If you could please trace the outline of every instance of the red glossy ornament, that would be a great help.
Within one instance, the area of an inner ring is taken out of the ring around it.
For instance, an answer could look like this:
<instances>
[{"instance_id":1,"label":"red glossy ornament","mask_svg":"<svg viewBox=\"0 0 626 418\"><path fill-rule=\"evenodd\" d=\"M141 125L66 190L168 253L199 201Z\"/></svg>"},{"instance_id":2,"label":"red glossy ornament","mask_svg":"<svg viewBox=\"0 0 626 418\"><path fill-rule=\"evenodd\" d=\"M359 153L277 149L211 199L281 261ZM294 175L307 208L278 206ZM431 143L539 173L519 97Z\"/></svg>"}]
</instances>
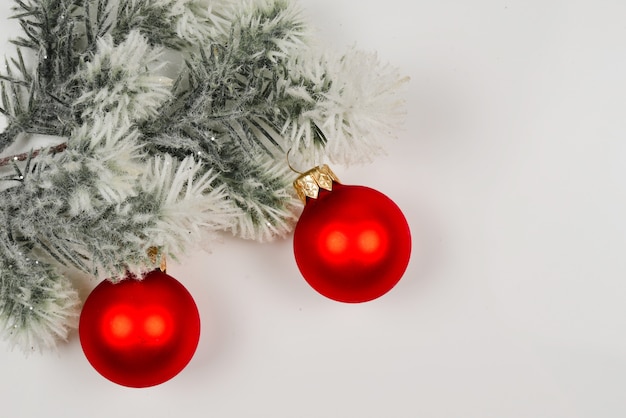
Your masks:
<instances>
[{"instance_id":1,"label":"red glossy ornament","mask_svg":"<svg viewBox=\"0 0 626 418\"><path fill-rule=\"evenodd\" d=\"M397 284L407 268L411 252L411 238L409 226L399 207L385 195L369 187L340 184L326 165L302 174L311 177L298 184L298 179L295 184L297 190L306 196L306 204L294 231L294 253L297 265L306 281L322 295L337 301L355 303L373 300L385 294ZM302 186L313 193L302 192ZM315 172L321 169L321 174Z\"/></svg>"},{"instance_id":2,"label":"red glossy ornament","mask_svg":"<svg viewBox=\"0 0 626 418\"><path fill-rule=\"evenodd\" d=\"M200 319L197 307L191 295L180 282L160 270L156 270L146 274L141 281L130 277L116 284L106 280L96 286L86 300L81 313L79 325L79 335L82 348L89 363L104 377L120 385L137 388L158 385L172 378L185 368L193 356L198 345L200 333Z\"/></svg>"}]
</instances>

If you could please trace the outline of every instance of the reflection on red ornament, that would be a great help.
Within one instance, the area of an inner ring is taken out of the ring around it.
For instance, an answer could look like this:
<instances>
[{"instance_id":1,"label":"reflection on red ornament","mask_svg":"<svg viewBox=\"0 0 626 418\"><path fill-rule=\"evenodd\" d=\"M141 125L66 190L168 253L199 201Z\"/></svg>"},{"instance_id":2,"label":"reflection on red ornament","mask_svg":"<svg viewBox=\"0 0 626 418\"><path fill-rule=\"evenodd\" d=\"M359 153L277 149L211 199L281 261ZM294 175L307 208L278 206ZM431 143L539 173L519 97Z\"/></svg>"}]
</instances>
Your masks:
<instances>
[{"instance_id":1,"label":"reflection on red ornament","mask_svg":"<svg viewBox=\"0 0 626 418\"><path fill-rule=\"evenodd\" d=\"M81 313L79 328L80 341L85 355L92 366L104 377L123 386L136 387L146 387L160 384L174 377L189 363L197 348L200 332L200 318L195 302L183 285L174 278L159 270L147 273L141 281L130 277L116 284L105 280L96 287L87 298Z\"/></svg>"},{"instance_id":2,"label":"reflection on red ornament","mask_svg":"<svg viewBox=\"0 0 626 418\"><path fill-rule=\"evenodd\" d=\"M296 181L296 188L305 198L306 204L294 233L294 251L296 262L305 280L322 295L338 301L356 303L376 299L391 290L402 277L408 265L411 251L411 238L409 226L403 214L396 204L382 193L367 187L340 184L326 165L304 173L301 177L312 176L304 181L306 189L314 189L302 192L302 185ZM317 189L311 183L318 184Z\"/></svg>"}]
</instances>

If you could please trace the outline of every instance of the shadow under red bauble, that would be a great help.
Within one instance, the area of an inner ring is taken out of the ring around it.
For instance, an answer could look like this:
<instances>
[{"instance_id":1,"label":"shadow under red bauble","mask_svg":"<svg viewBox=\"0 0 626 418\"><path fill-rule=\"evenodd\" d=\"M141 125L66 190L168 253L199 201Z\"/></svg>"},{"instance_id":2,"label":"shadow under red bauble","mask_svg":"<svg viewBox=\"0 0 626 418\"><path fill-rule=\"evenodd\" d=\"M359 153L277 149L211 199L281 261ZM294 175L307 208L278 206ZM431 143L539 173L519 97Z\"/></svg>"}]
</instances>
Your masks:
<instances>
[{"instance_id":1,"label":"shadow under red bauble","mask_svg":"<svg viewBox=\"0 0 626 418\"><path fill-rule=\"evenodd\" d=\"M139 388L158 385L172 378L185 368L195 353L200 337L200 319L197 307L191 295L179 281L159 270L146 273L143 279L128 278L116 284L106 280L96 286L87 299L81 312L79 327L79 335L82 348L88 361L102 376L120 385Z\"/></svg>"},{"instance_id":2,"label":"shadow under red bauble","mask_svg":"<svg viewBox=\"0 0 626 418\"><path fill-rule=\"evenodd\" d=\"M363 186L344 185L334 181L332 191L321 189L317 198L307 198L305 206L294 231L294 253L297 265L306 281L320 294L337 301L353 303L370 301L384 295L398 283L407 268L411 252L411 235L407 221L400 209L393 201L379 191Z\"/></svg>"}]
</instances>

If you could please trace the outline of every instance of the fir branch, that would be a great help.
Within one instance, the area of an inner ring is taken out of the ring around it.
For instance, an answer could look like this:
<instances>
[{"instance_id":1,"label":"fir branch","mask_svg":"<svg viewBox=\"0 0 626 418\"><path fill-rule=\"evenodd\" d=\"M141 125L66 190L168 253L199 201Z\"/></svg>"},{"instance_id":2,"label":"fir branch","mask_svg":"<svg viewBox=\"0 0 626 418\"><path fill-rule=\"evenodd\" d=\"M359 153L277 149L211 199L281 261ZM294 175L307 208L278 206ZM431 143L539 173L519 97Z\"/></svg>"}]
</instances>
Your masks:
<instances>
[{"instance_id":1,"label":"fir branch","mask_svg":"<svg viewBox=\"0 0 626 418\"><path fill-rule=\"evenodd\" d=\"M158 75L158 71L163 67L164 62L160 60L162 49L150 47L147 40L137 31L132 31L122 43L115 45L113 37L109 35L99 38L97 50L91 59L80 66L71 83L82 93L73 101L74 112L81 115L82 120L91 119L110 112L124 125L156 117L160 106L171 97L170 89L172 82Z\"/></svg>"},{"instance_id":2,"label":"fir branch","mask_svg":"<svg viewBox=\"0 0 626 418\"><path fill-rule=\"evenodd\" d=\"M284 105L288 108L281 133L289 138L290 142L313 162L325 157L336 163L348 164L368 161L384 152L383 142L393 136L394 129L402 123L404 118L403 107L404 103L399 93L400 87L409 80L400 76L396 68L381 63L376 55L352 49L342 55L307 51L304 56L296 55L287 63L281 96Z\"/></svg>"},{"instance_id":3,"label":"fir branch","mask_svg":"<svg viewBox=\"0 0 626 418\"><path fill-rule=\"evenodd\" d=\"M175 0L171 2L171 11L169 15L173 27L177 35L177 37L189 43L192 47L196 44L201 44L222 39L229 33L233 18L234 7L232 0Z\"/></svg>"},{"instance_id":4,"label":"fir branch","mask_svg":"<svg viewBox=\"0 0 626 418\"><path fill-rule=\"evenodd\" d=\"M176 32L175 23L173 22L171 13L175 0L120 0L114 26L111 30L111 34L116 44L120 42L133 30L139 30L152 46L161 45L178 50L184 47L189 46L189 42L179 37Z\"/></svg>"},{"instance_id":5,"label":"fir branch","mask_svg":"<svg viewBox=\"0 0 626 418\"><path fill-rule=\"evenodd\" d=\"M14 43L31 49L38 54L38 71L42 88L47 89L49 84L62 82L78 59L78 55L81 51L74 48L78 46L74 42L77 29L78 31L76 12L82 2L78 0L15 0L16 4L14 18L18 19L26 38L17 38Z\"/></svg>"},{"instance_id":6,"label":"fir branch","mask_svg":"<svg viewBox=\"0 0 626 418\"><path fill-rule=\"evenodd\" d=\"M0 138L0 152L21 132L66 136L76 127L75 119L70 106L76 97L76 91L67 82L76 69L81 56L89 46L84 43L84 28L80 16L81 7L92 0L26 0L16 1L14 18L18 19L26 37L17 38L12 41L17 45L18 60L12 59L5 67L6 75L2 74L2 113L7 117L8 127ZM28 49L34 54L35 64L27 69L20 46ZM20 76L13 76L12 66L17 69Z\"/></svg>"},{"instance_id":7,"label":"fir branch","mask_svg":"<svg viewBox=\"0 0 626 418\"><path fill-rule=\"evenodd\" d=\"M186 158L179 163L168 155L164 157L154 157L140 182L142 193L151 197L158 205L160 215L154 225L146 230L147 240L165 253L174 255L180 254L191 244L206 241L211 237L206 235L228 228L233 222L232 217L236 215L226 200L224 186L216 186L216 175L211 171L207 171L202 162L190 157Z\"/></svg>"},{"instance_id":8,"label":"fir branch","mask_svg":"<svg viewBox=\"0 0 626 418\"><path fill-rule=\"evenodd\" d=\"M225 184L229 200L238 211L238 220L232 224L230 230L234 235L247 239L253 239L261 242L271 240L277 237L283 236L291 230L297 218L295 214L300 209L300 203L295 198L292 192L293 173L288 168L286 161L278 161L264 154L259 154L251 156L238 150L239 145L231 144L231 149L226 148L222 150L223 155L222 162L225 167L217 179Z\"/></svg>"},{"instance_id":9,"label":"fir branch","mask_svg":"<svg viewBox=\"0 0 626 418\"><path fill-rule=\"evenodd\" d=\"M191 53L187 62L187 79L180 91L175 91L177 99L167 103L162 110L163 117L154 123L142 125L142 131L150 146L148 150L157 154L166 153L182 159L189 155L201 155L202 160L216 170L218 181L226 186L229 200L239 215L231 231L241 237L263 240L286 233L290 228L293 219L294 201L291 191L292 175L283 163L280 170L270 168L275 157L284 155L284 145L278 135L278 126L272 118L283 111L278 105L275 83L279 76L275 71L288 54L302 47L306 31L300 19L298 10L289 3L280 1L249 4L236 12L235 23L224 43L218 43Z\"/></svg>"},{"instance_id":10,"label":"fir branch","mask_svg":"<svg viewBox=\"0 0 626 418\"><path fill-rule=\"evenodd\" d=\"M38 351L55 348L59 340L66 340L70 330L77 326L79 308L80 304L77 293L68 279L47 264L27 259L32 265L25 271L2 257L0 261L0 329L4 338L8 341L10 346L18 346L26 352L31 351Z\"/></svg>"},{"instance_id":11,"label":"fir branch","mask_svg":"<svg viewBox=\"0 0 626 418\"><path fill-rule=\"evenodd\" d=\"M99 0L95 1L85 1L82 15L84 28L85 28L85 35L87 42L86 52L93 52L97 39L110 33L111 30L115 23L115 15L114 6L117 2L109 2L105 0Z\"/></svg>"},{"instance_id":12,"label":"fir branch","mask_svg":"<svg viewBox=\"0 0 626 418\"><path fill-rule=\"evenodd\" d=\"M301 17L301 11L294 3L287 0L263 0L255 2L249 1L243 3L244 6L237 17L233 26L230 40L241 53L240 57L249 57L250 64L255 67L260 65L275 64L283 60L302 46L308 34L308 30Z\"/></svg>"},{"instance_id":13,"label":"fir branch","mask_svg":"<svg viewBox=\"0 0 626 418\"><path fill-rule=\"evenodd\" d=\"M62 275L48 263L40 261L31 255L32 248L27 241L16 239L15 220L14 213L20 209L6 204L0 209L0 218L5 228L0 234L0 328L4 337L13 346L18 346L26 351L55 347L58 340L66 340L69 330L77 325L79 301L76 292L67 278Z\"/></svg>"},{"instance_id":14,"label":"fir branch","mask_svg":"<svg viewBox=\"0 0 626 418\"><path fill-rule=\"evenodd\" d=\"M9 213L14 213L12 220L12 235L32 244L33 249L45 253L56 262L70 265L99 277L122 278L128 270L138 274L153 267L146 251L149 247L156 246L173 256L181 253L191 241L199 241L200 233L226 229L232 222L233 211L226 202L223 190L214 185L214 178L202 166L187 159L180 165L170 157L144 171L136 131L113 131L112 116L95 124L82 127L73 134L64 153L56 155L44 154L32 158L29 171L18 185L4 191L5 198L0 204Z\"/></svg>"}]
</instances>

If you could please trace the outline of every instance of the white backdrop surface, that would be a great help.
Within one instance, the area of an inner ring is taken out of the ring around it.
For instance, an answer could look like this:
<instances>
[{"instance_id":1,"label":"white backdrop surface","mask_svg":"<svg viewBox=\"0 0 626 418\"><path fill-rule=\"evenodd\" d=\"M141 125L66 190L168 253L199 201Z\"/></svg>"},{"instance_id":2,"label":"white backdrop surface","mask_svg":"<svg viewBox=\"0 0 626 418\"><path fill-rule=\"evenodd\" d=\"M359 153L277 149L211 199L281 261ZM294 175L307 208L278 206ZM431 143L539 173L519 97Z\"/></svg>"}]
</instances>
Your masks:
<instances>
[{"instance_id":1,"label":"white backdrop surface","mask_svg":"<svg viewBox=\"0 0 626 418\"><path fill-rule=\"evenodd\" d=\"M354 44L395 65L412 80L406 87L408 121L386 156L364 167L333 167L345 184L364 184L386 193L402 208L412 228L415 249L404 279L385 297L362 305L340 304L320 297L300 277L291 252L291 237L266 245L226 238L209 253L197 251L167 270L193 293L201 313L203 329L198 351L187 368L171 381L150 389L129 389L112 384L94 371L83 356L76 334L55 353L34 354L25 359L20 351L3 350L0 356L0 417L134 417L409 418L573 418L626 416L626 6L626 1L409 0L300 0L307 17L318 28L320 39L339 51ZM2 50L9 51L6 40L16 34L17 24L7 21L10 1L0 4ZM84 297L96 282L84 281Z\"/></svg>"}]
</instances>

